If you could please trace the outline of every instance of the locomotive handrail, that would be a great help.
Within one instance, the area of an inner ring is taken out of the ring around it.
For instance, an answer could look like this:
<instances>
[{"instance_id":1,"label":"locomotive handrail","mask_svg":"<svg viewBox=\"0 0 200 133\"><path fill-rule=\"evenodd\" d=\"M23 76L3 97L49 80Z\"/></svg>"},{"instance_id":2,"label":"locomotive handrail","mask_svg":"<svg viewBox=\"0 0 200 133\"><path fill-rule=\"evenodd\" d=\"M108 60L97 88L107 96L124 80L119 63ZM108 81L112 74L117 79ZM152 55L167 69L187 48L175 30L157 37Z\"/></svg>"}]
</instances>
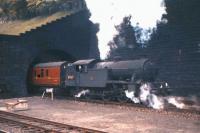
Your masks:
<instances>
[{"instance_id":1,"label":"locomotive handrail","mask_svg":"<svg viewBox=\"0 0 200 133\"><path fill-rule=\"evenodd\" d=\"M120 84L128 84L131 83L126 81L120 80L116 80L118 81L114 80L110 80L106 82L109 84L113 83Z\"/></svg>"}]
</instances>

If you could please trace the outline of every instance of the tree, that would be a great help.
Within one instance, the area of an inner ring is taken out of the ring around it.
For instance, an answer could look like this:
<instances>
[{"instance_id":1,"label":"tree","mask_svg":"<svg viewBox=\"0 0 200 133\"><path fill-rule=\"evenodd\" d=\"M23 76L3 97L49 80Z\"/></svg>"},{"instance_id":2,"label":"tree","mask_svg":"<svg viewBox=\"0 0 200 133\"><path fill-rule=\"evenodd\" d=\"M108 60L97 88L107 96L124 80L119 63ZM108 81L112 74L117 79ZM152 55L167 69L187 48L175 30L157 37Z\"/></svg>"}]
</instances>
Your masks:
<instances>
[{"instance_id":1,"label":"tree","mask_svg":"<svg viewBox=\"0 0 200 133\"><path fill-rule=\"evenodd\" d=\"M120 56L122 58L127 58L131 56L133 51L133 49L135 49L139 48L139 44L138 44L136 39L134 27L131 24L131 16L126 16L125 18L124 16L122 23L119 25L115 26L116 30L117 30L118 34L114 36L113 40L108 43L108 45L110 48L110 52L108 58L114 58L116 56Z\"/></svg>"},{"instance_id":2,"label":"tree","mask_svg":"<svg viewBox=\"0 0 200 133\"><path fill-rule=\"evenodd\" d=\"M13 9L16 13L16 17L19 19L23 19L27 17L27 4L28 4L26 0L17 0L13 7Z\"/></svg>"},{"instance_id":3,"label":"tree","mask_svg":"<svg viewBox=\"0 0 200 133\"><path fill-rule=\"evenodd\" d=\"M190 56L197 51L198 47L198 43L200 40L200 28L199 24L200 20L200 13L199 15L200 10L199 5L200 7L200 1L198 0L189 0L191 1L183 0L166 0L164 1L166 8L166 14L163 15L162 20L162 21L157 24L157 28L154 32L151 37L150 43L151 47L154 47L154 49L159 49L166 52L166 54L173 53L170 55L174 55L176 54L181 50L182 52L180 53L184 53L184 56ZM168 50L164 50L163 48L168 48Z\"/></svg>"},{"instance_id":4,"label":"tree","mask_svg":"<svg viewBox=\"0 0 200 133\"><path fill-rule=\"evenodd\" d=\"M200 20L200 0L163 0L166 7L166 14L162 15L162 20L157 25L157 29L154 29L149 42L150 47L149 48L152 56L158 59L159 66L161 69L160 74L163 79L166 79L171 82L171 84L178 86L187 87L185 86L191 85L190 89L198 86L191 86L195 84L200 81L199 75L200 73L199 69L200 65L199 61L200 55L198 52L198 45L200 41L200 28L199 24Z\"/></svg>"},{"instance_id":5,"label":"tree","mask_svg":"<svg viewBox=\"0 0 200 133\"><path fill-rule=\"evenodd\" d=\"M1 19L2 17L7 20L22 19L26 18L27 8L27 1L25 0L2 0L0 1L0 5L1 11L2 9L1 16L0 15Z\"/></svg>"},{"instance_id":6,"label":"tree","mask_svg":"<svg viewBox=\"0 0 200 133\"><path fill-rule=\"evenodd\" d=\"M73 5L72 1L66 0L53 0L49 1L45 0L0 0L0 19L9 21L12 20L21 19L25 19L32 18L38 16L43 16L52 14L59 11L71 11L74 9L71 9L74 4ZM68 8L71 7L70 9Z\"/></svg>"}]
</instances>

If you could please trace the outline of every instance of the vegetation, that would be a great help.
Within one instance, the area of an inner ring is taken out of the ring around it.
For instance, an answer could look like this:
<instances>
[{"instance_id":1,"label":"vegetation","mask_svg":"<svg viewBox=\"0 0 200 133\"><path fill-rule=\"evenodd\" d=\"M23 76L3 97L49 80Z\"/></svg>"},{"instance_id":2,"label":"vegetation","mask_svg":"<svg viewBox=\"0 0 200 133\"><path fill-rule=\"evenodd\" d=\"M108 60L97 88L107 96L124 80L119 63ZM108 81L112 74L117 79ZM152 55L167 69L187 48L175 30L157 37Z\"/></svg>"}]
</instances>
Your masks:
<instances>
[{"instance_id":1,"label":"vegetation","mask_svg":"<svg viewBox=\"0 0 200 133\"><path fill-rule=\"evenodd\" d=\"M42 16L52 14L58 11L66 11L71 10L73 5L71 4L73 3L68 0L46 0L0 0L0 17L1 21L7 21L19 19L26 19L31 18L37 16Z\"/></svg>"},{"instance_id":2,"label":"vegetation","mask_svg":"<svg viewBox=\"0 0 200 133\"><path fill-rule=\"evenodd\" d=\"M163 14L161 21L157 23L157 27L150 31L146 31L145 30L146 34L142 34L145 32L139 27L132 27L130 21L130 17L125 17L123 21L120 25L116 27L118 33L108 45L109 45L111 49L110 53L109 58L113 58L119 56L123 59L134 58L138 58L146 56L156 61L160 69L159 76L159 80L168 82L174 87L181 88L182 91L188 92L188 88L196 92L200 92L194 89L199 88L200 78L199 76L200 72L200 65L199 61L200 57L200 28L199 24L200 20L200 0L164 0L164 4L166 9L166 14ZM145 35L147 39L150 32L151 34L148 41L145 41L141 38Z\"/></svg>"},{"instance_id":3,"label":"vegetation","mask_svg":"<svg viewBox=\"0 0 200 133\"><path fill-rule=\"evenodd\" d=\"M153 56L154 55L158 58L158 56L164 58L169 59L169 54L173 58L180 58L177 56L185 56L181 58L192 58L191 56L195 54L199 50L200 34L200 28L199 24L200 20L200 0L189 0L191 1L183 0L163 0L166 8L166 14L163 15L161 21L157 23L157 28L150 30L145 31L138 26L134 27L132 26L130 21L131 17L129 16L124 18L123 22L119 25L115 27L118 32L118 35L114 36L113 40L108 44L111 50L109 56L109 58L116 56L120 56L123 58L132 57L136 56L133 54L143 52L141 48L149 49L149 54ZM149 41L145 41L148 37ZM149 36L149 35L150 33L153 33ZM153 53L158 53L156 55Z\"/></svg>"},{"instance_id":4,"label":"vegetation","mask_svg":"<svg viewBox=\"0 0 200 133\"><path fill-rule=\"evenodd\" d=\"M197 53L199 40L200 36L200 28L199 24L200 20L200 10L199 5L200 7L200 1L198 0L189 0L191 1L183 0L165 0L166 11L167 13L162 17L162 21L157 24L157 29L154 29L149 42L149 44L154 52L157 52L162 51L163 56L161 57L167 57L163 55L171 54L171 56L176 56L179 54L184 54L184 58L188 58L185 56L190 56L195 54L193 53Z\"/></svg>"},{"instance_id":5,"label":"vegetation","mask_svg":"<svg viewBox=\"0 0 200 133\"><path fill-rule=\"evenodd\" d=\"M26 0L0 0L0 15L1 19L10 20L12 20L18 18L22 18L26 16L27 10L27 4L28 4Z\"/></svg>"},{"instance_id":6,"label":"vegetation","mask_svg":"<svg viewBox=\"0 0 200 133\"><path fill-rule=\"evenodd\" d=\"M118 34L114 36L113 40L108 43L108 45L110 48L110 54L109 52L108 58L114 58L119 57L123 59L133 58L132 57L134 52L139 50L142 46L142 42L143 42L141 38L142 30L139 26L133 27L131 24L131 16L126 16L125 18L124 16L122 23L118 25L115 27L118 33Z\"/></svg>"},{"instance_id":7,"label":"vegetation","mask_svg":"<svg viewBox=\"0 0 200 133\"><path fill-rule=\"evenodd\" d=\"M200 41L200 28L199 24L200 20L200 0L165 0L166 14L164 14L161 21L157 24L157 28L153 30L150 41L148 42L150 55L158 61L160 68L162 68L160 76L167 81L169 81L171 85L181 88L182 91L188 92L188 90L192 90L196 93L200 93L198 89L200 78L199 79L200 69L200 65L199 61L200 57L199 45Z\"/></svg>"}]
</instances>

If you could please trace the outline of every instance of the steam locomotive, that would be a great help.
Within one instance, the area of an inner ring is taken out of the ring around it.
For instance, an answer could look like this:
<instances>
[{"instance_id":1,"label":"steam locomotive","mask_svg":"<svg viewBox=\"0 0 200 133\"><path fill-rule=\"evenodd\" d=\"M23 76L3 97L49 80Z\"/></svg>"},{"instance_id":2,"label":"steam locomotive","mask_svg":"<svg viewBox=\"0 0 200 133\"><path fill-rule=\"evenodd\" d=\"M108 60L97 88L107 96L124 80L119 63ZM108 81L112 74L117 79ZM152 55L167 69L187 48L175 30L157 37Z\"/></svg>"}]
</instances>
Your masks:
<instances>
[{"instance_id":1,"label":"steam locomotive","mask_svg":"<svg viewBox=\"0 0 200 133\"><path fill-rule=\"evenodd\" d=\"M102 61L95 59L79 60L75 62L71 63L66 61L60 62L53 62L36 64L33 68L32 73L32 84L39 87L49 87L66 89L70 90L71 95L74 95L82 90L88 90L89 94L88 93L87 97L100 97L104 99L108 99L113 98L121 100L125 99L124 98L124 90L132 90L136 91L136 89L140 86L141 82L154 82L158 72L158 69L153 62L145 58L140 59L132 60L122 60L106 61Z\"/></svg>"}]
</instances>

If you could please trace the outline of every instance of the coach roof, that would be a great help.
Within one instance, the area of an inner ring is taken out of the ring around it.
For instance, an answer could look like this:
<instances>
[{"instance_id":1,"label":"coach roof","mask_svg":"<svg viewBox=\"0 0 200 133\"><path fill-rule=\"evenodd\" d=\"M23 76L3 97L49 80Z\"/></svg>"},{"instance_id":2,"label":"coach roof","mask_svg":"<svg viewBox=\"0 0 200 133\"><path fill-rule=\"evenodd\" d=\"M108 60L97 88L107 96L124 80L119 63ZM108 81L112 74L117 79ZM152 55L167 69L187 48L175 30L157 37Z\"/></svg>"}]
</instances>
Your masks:
<instances>
[{"instance_id":1,"label":"coach roof","mask_svg":"<svg viewBox=\"0 0 200 133\"><path fill-rule=\"evenodd\" d=\"M53 67L60 66L68 62L66 61L62 61L58 62L54 62L42 63L37 64L33 67Z\"/></svg>"}]
</instances>

